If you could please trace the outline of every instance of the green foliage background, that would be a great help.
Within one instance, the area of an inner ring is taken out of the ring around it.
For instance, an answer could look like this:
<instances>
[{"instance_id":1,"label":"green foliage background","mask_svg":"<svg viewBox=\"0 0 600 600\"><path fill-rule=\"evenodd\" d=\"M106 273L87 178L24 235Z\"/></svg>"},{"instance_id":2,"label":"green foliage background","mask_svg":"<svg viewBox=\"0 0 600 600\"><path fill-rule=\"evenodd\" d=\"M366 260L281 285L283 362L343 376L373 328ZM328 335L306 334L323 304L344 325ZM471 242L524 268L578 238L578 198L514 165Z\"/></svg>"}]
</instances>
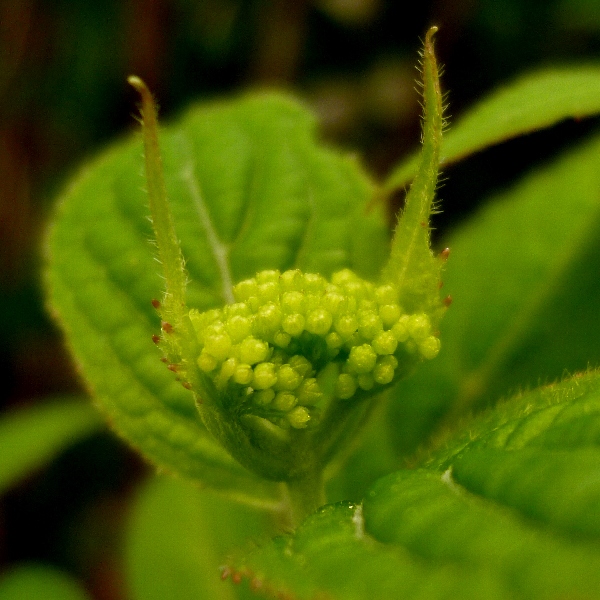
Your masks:
<instances>
[{"instance_id":1,"label":"green foliage background","mask_svg":"<svg viewBox=\"0 0 600 600\"><path fill-rule=\"evenodd\" d=\"M339 9L334 2L164 1L149 2L4 2L0 8L0 172L3 183L0 200L0 319L3 408L44 403L49 396L83 392L59 339L44 313L38 280L40 231L53 198L74 167L108 140L133 127L134 94L126 87L125 76L134 71L146 79L161 100L163 117L175 116L189 101L252 86L276 84L293 88L321 117L325 139L359 151L370 171L382 175L418 142L418 104L412 91L417 40L432 22L440 26L438 53L447 70L443 85L450 90L451 114L456 116L484 91L526 69L550 63L597 59L600 52L600 12L595 3L582 0L445 2L419 3L419 17L409 21L395 2L355 2L361 10ZM119 556L122 525L132 491L148 469L110 436L103 433L79 443L55 463L1 497L0 554L4 569L23 561L44 561L71 572L98 598L125 598ZM519 348L534 348L531 360L545 367L543 383L561 376L563 368L573 371L598 364L597 337L573 338L569 334L594 313L596 304L583 305L572 298L593 298L599 284L587 274L583 278L573 265L596 255L595 230L576 237L582 247L568 248L569 230L561 243L550 217L533 206L513 221L548 220L546 243L537 245L539 286L523 291L534 296L550 289L545 307L512 354L503 355L496 377L479 400L482 405L519 387L521 367ZM596 122L572 122L489 151L448 172L449 181L441 191L445 212L435 220L440 236L493 191L590 131ZM410 456L420 433L434 420L443 395L457 387L456 364L431 364L420 377L431 380L434 392L425 412L396 415L400 421L414 423L413 432L387 442ZM478 302L479 282L494 261L504 261L509 253L472 263L472 282L446 282L448 288L472 285L472 303ZM358 455L355 482L336 493L345 499L397 465L382 465L380 473L363 473ZM541 174L529 184L543 190L544 199L559 207L564 194ZM469 339L494 338L493 323L470 323ZM261 529L246 520L248 530L224 535L222 550ZM219 519L217 500L193 527L209 527ZM463 328L460 301L455 301L447 328ZM496 209L491 205L468 227L494 223ZM560 348L547 343L551 339L564 339L571 347L568 364L561 360ZM100 426L82 414L74 439ZM476 350L462 364L465 373L476 372L479 366ZM150 496L148 502L168 502L168 488ZM562 167L567 174L583 162L577 155ZM570 250L572 268L561 271L559 263ZM575 173L564 189L569 191L583 179ZM420 385L417 379L406 383L406 394ZM468 231L464 245L477 239L477 231ZM493 199L504 211L511 200ZM518 281L529 281L531 273L520 273ZM594 220L583 215L580 229ZM474 256L478 248L466 249L463 255ZM154 523L143 530L151 539ZM454 238L456 247L461 246L461 231ZM40 413L42 422L48 423L50 413Z\"/></svg>"}]
</instances>

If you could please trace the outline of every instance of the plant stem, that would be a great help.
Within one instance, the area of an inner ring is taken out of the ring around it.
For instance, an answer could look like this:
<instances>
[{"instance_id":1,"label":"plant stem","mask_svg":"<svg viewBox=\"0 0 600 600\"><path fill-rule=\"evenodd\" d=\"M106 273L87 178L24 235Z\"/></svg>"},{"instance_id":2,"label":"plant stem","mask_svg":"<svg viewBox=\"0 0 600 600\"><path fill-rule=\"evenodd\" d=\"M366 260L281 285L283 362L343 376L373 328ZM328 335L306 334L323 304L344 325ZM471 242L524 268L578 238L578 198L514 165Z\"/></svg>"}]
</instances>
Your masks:
<instances>
[{"instance_id":1,"label":"plant stem","mask_svg":"<svg viewBox=\"0 0 600 600\"><path fill-rule=\"evenodd\" d=\"M323 474L321 470L315 469L301 478L289 481L285 484L289 495L289 508L291 525L295 528L308 516L315 511L326 502Z\"/></svg>"}]
</instances>

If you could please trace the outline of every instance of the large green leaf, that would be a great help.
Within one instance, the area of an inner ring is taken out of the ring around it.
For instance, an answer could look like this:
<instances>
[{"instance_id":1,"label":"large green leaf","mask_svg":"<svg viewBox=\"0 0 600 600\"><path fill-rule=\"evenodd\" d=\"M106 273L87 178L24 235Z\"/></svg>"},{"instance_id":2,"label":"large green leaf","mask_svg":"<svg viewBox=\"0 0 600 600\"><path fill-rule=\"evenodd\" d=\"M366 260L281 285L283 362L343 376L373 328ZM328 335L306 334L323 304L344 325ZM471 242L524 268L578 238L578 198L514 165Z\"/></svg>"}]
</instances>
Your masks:
<instances>
[{"instance_id":1,"label":"large green leaf","mask_svg":"<svg viewBox=\"0 0 600 600\"><path fill-rule=\"evenodd\" d=\"M598 510L600 503L600 373L595 372L515 398L469 422L419 469L398 471L380 479L367 493L362 505L330 505L308 519L293 535L278 538L234 563L238 572L261 582L264 592L279 591L300 598L311 598L319 593L335 599L398 598L500 598L513 599L600 598L600 532Z\"/></svg>"},{"instance_id":2,"label":"large green leaf","mask_svg":"<svg viewBox=\"0 0 600 600\"><path fill-rule=\"evenodd\" d=\"M412 378L399 384L393 409L398 445L404 451L412 451L436 420L451 407L453 415L492 402L517 390L557 380L564 374L600 364L600 314L597 309L600 298L600 157L600 137L596 136L548 166L530 175L511 189L493 198L473 217L445 240L452 252L444 275L445 289L453 296L453 302L441 325L442 349L434 364L424 364Z\"/></svg>"},{"instance_id":3,"label":"large green leaf","mask_svg":"<svg viewBox=\"0 0 600 600\"><path fill-rule=\"evenodd\" d=\"M513 82L493 92L474 106L453 124L442 143L441 165L445 166L460 160L487 147L517 136L548 127L568 118L582 118L600 113L600 66L579 66L575 67L556 67L525 75ZM383 187L389 191L403 187L415 176L419 157L415 155L404 161L393 170Z\"/></svg>"},{"instance_id":4,"label":"large green leaf","mask_svg":"<svg viewBox=\"0 0 600 600\"><path fill-rule=\"evenodd\" d=\"M263 269L296 267L325 275L344 267L354 268L361 276L371 277L379 271L386 253L387 236L381 215L366 216L365 207L372 192L371 185L352 160L315 146L313 117L293 101L281 95L256 95L192 109L177 123L163 130L161 140L167 188L190 279L188 298L190 306L203 310L220 305L230 296L230 285ZM136 139L118 144L87 167L64 194L49 237L50 263L47 275L51 308L56 314L81 369L99 403L119 433L161 467L199 479L212 486L263 495L273 492L231 459L206 432L198 417L191 393L181 387L161 363L150 337L159 332L159 323L149 301L161 294L162 284L153 251L142 178L141 142Z\"/></svg>"},{"instance_id":5,"label":"large green leaf","mask_svg":"<svg viewBox=\"0 0 600 600\"><path fill-rule=\"evenodd\" d=\"M54 458L59 452L80 439L101 428L101 418L86 399L69 399L57 399L25 409L19 409L4 413L0 421L0 493Z\"/></svg>"}]
</instances>

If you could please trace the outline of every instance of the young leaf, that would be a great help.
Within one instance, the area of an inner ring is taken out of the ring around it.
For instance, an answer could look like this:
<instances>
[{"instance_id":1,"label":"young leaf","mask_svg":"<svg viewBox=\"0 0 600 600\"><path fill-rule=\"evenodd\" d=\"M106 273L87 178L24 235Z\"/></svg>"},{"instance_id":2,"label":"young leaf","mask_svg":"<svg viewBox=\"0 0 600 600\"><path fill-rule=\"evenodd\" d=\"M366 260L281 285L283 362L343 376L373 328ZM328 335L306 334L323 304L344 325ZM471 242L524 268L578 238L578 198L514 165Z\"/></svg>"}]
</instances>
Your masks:
<instances>
[{"instance_id":1,"label":"young leaf","mask_svg":"<svg viewBox=\"0 0 600 600\"><path fill-rule=\"evenodd\" d=\"M4 413L0 422L0 494L24 477L49 462L61 451L82 438L100 429L102 425L99 415L85 399L56 399L49 402L31 407Z\"/></svg>"},{"instance_id":2,"label":"young leaf","mask_svg":"<svg viewBox=\"0 0 600 600\"><path fill-rule=\"evenodd\" d=\"M163 130L160 141L167 193L190 280L186 294L189 305L203 311L231 300L231 285L264 269L298 268L327 275L346 266L369 278L380 271L386 249L386 234L381 214L364 214L373 187L354 162L314 145L314 120L306 110L282 95L262 94L192 109L179 123ZM137 141L118 144L85 170L66 192L49 237L50 263L47 275L51 305L65 331L74 354L97 400L119 432L159 466L201 480L209 485L269 498L275 489L241 468L210 436L202 424L191 393L174 382L149 339L159 331L159 321L149 302L162 288L158 267L152 256L145 195L141 188L141 159Z\"/></svg>"},{"instance_id":3,"label":"young leaf","mask_svg":"<svg viewBox=\"0 0 600 600\"><path fill-rule=\"evenodd\" d=\"M553 68L525 75L504 87L494 91L478 103L459 119L444 138L441 153L441 166L447 166L483 149L514 137L551 126L565 119L572 118L579 119L600 113L600 68L596 66L579 66L567 68ZM384 184L384 189L389 192L404 186L415 176L419 158L415 155L404 161L393 170Z\"/></svg>"},{"instance_id":4,"label":"young leaf","mask_svg":"<svg viewBox=\"0 0 600 600\"><path fill-rule=\"evenodd\" d=\"M444 347L434 365L424 364L414 377L399 384L396 394L402 401L393 404L394 423L411 423L410 428L396 427L398 445L404 451L411 452L439 417L451 407L455 414L493 401L518 389L561 378L566 369L572 372L600 364L598 297L600 206L598 202L600 137L595 137L491 200L470 220L452 234L446 242L452 249L452 257L444 274L445 288L455 300L440 326Z\"/></svg>"}]
</instances>

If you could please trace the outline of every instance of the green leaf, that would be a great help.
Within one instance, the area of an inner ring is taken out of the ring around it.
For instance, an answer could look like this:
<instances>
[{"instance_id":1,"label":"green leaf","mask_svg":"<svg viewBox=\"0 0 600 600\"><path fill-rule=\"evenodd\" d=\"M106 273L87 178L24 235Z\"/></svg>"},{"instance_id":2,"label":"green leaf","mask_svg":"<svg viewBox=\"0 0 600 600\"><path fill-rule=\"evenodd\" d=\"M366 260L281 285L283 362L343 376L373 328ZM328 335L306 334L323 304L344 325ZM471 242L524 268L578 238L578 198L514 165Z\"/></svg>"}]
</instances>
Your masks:
<instances>
[{"instance_id":1,"label":"green leaf","mask_svg":"<svg viewBox=\"0 0 600 600\"><path fill-rule=\"evenodd\" d=\"M0 599L5 600L63 600L88 600L89 596L77 582L64 573L52 567L40 564L23 564L6 571L0 578Z\"/></svg>"},{"instance_id":2,"label":"green leaf","mask_svg":"<svg viewBox=\"0 0 600 600\"><path fill-rule=\"evenodd\" d=\"M445 241L452 251L444 274L445 288L452 296L453 302L440 326L443 347L434 364L426 364L409 380L401 382L397 388L391 421L408 425L396 427L398 448L405 452L412 452L443 414L452 409L448 422L457 414L492 402L517 390L558 379L567 371L573 372L600 364L600 316L598 312L600 259L600 205L597 198L600 185L600 137L594 137L544 168L531 174L511 189L493 198L473 217Z\"/></svg>"},{"instance_id":3,"label":"green leaf","mask_svg":"<svg viewBox=\"0 0 600 600\"><path fill-rule=\"evenodd\" d=\"M503 598L496 579L486 573L472 574L462 567L448 567L428 563L412 556L400 548L378 543L363 531L360 506L347 503L325 506L309 519L292 535L282 536L234 563L233 571L234 577L248 577L256 591L268 597L291 597L303 600L321 596L338 600L364 600L372 598L403 598L452 599Z\"/></svg>"},{"instance_id":4,"label":"green leaf","mask_svg":"<svg viewBox=\"0 0 600 600\"><path fill-rule=\"evenodd\" d=\"M556 67L525 75L513 82L493 92L474 106L454 124L442 142L441 166L452 164L487 147L530 132L548 127L568 118L580 119L600 113L600 66ZM415 155L404 161L392 171L384 185L384 189L389 192L404 186L415 176L419 157Z\"/></svg>"},{"instance_id":5,"label":"green leaf","mask_svg":"<svg viewBox=\"0 0 600 600\"><path fill-rule=\"evenodd\" d=\"M163 600L167 598L177 598L181 600L229 600L239 597L232 588L221 581L220 570L229 551L246 543L248 538L261 536L266 528L265 515L232 503L206 491L202 491L186 481L157 477L145 483L139 493L134 505L126 537L126 561L128 585L133 600Z\"/></svg>"},{"instance_id":6,"label":"green leaf","mask_svg":"<svg viewBox=\"0 0 600 600\"><path fill-rule=\"evenodd\" d=\"M49 462L59 453L70 445L100 429L101 425L100 416L85 399L55 399L26 409L18 409L3 413L0 423L0 494L20 480Z\"/></svg>"},{"instance_id":7,"label":"green leaf","mask_svg":"<svg viewBox=\"0 0 600 600\"><path fill-rule=\"evenodd\" d=\"M379 272L386 253L387 236L381 215L364 213L373 188L354 162L315 145L313 117L285 95L263 94L193 108L178 122L164 129L160 140L168 194L190 281L187 293L188 305L203 311L229 300L231 284L266 268L283 270L292 267L327 275L346 266L371 279ZM237 465L208 434L200 420L192 396L159 361L150 337L161 327L149 300L158 297L164 288L149 240L152 236L143 186L141 147L137 139L119 143L87 167L69 187L60 203L48 242L50 256L47 277L51 305L93 393L118 432L160 467L202 480L205 484L265 498L273 497L274 489Z\"/></svg>"},{"instance_id":8,"label":"green leaf","mask_svg":"<svg viewBox=\"0 0 600 600\"><path fill-rule=\"evenodd\" d=\"M469 422L419 469L398 471L380 479L367 493L362 505L329 505L305 521L294 535L280 537L234 562L236 572L263 584L255 586L267 595L279 593L303 599L321 595L335 599L398 598L498 598L511 599L600 598L600 533L598 514L600 503L600 372L595 372L515 398Z\"/></svg>"}]
</instances>

